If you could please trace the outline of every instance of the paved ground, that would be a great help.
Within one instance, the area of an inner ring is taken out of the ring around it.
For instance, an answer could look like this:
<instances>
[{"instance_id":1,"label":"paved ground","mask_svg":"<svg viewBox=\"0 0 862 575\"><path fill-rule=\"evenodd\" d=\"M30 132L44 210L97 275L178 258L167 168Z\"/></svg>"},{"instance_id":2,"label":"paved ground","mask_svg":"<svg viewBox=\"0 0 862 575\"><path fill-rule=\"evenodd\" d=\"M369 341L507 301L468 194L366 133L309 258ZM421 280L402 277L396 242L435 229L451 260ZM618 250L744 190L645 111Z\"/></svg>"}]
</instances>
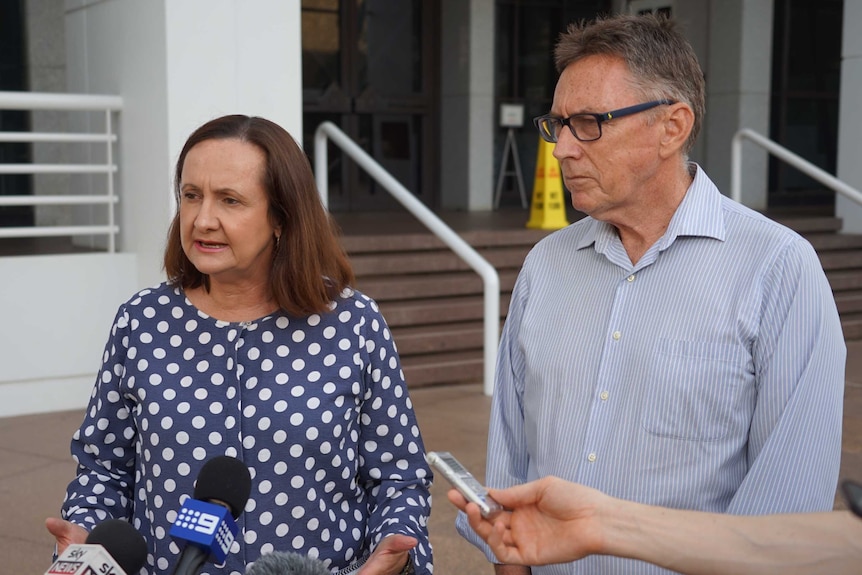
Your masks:
<instances>
[{"instance_id":1,"label":"paved ground","mask_svg":"<svg viewBox=\"0 0 862 575\"><path fill-rule=\"evenodd\" d=\"M0 419L0 509L4 518L0 523L0 555L3 573L27 575L43 574L49 565L53 543L43 526L44 518L57 513L65 487L74 471L68 451L69 437L82 418L80 410L50 414ZM482 479L490 399L482 395L479 385L418 389L411 393L428 450L451 450ZM445 498L446 482L440 478L431 489L435 500L430 526L435 553L437 575L490 575L494 572L480 553L458 536L453 527L455 511ZM847 377L845 399L844 434L841 476L862 479L862 342L850 342L848 346ZM844 508L843 502L836 496L836 507Z\"/></svg>"}]
</instances>

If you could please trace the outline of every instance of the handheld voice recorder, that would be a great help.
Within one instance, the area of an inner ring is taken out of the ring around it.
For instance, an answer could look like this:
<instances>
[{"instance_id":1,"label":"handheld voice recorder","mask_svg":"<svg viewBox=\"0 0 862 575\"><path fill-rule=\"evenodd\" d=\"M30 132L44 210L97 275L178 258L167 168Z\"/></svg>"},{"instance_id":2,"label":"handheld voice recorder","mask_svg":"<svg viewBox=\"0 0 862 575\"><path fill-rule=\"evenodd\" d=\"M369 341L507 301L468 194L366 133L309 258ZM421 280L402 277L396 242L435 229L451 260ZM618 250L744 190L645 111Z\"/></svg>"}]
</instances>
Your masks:
<instances>
[{"instance_id":1,"label":"handheld voice recorder","mask_svg":"<svg viewBox=\"0 0 862 575\"><path fill-rule=\"evenodd\" d=\"M489 519L502 510L502 506L491 498L486 490L464 466L449 452L433 451L427 453L427 462L442 474L468 501L476 504L480 509L482 516Z\"/></svg>"}]
</instances>

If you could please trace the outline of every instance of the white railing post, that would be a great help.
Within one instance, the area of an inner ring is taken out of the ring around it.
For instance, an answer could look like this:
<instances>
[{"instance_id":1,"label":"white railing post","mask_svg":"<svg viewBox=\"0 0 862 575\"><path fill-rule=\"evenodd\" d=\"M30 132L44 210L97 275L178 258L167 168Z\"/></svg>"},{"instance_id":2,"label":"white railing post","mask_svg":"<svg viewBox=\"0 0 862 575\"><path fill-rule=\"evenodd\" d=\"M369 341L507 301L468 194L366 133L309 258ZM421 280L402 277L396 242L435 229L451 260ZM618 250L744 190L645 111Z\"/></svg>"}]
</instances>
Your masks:
<instances>
[{"instance_id":1,"label":"white railing post","mask_svg":"<svg viewBox=\"0 0 862 575\"><path fill-rule=\"evenodd\" d=\"M323 205L328 207L328 163L327 138L331 140L359 165L409 211L482 277L484 285L484 350L483 393L489 396L493 394L499 332L500 284L497 270L473 248L410 192L367 153L331 122L323 122L315 131L315 177Z\"/></svg>"},{"instance_id":2,"label":"white railing post","mask_svg":"<svg viewBox=\"0 0 862 575\"><path fill-rule=\"evenodd\" d=\"M730 197L738 203L742 203L741 190L741 165L742 155L741 157L743 135L741 131L736 133L732 139L731 150L731 192Z\"/></svg>"},{"instance_id":3,"label":"white railing post","mask_svg":"<svg viewBox=\"0 0 862 575\"><path fill-rule=\"evenodd\" d=\"M60 133L38 132L0 132L0 142L44 142L82 144L87 143L104 143L107 148L107 164L80 164L0 164L0 174L105 174L107 178L106 194L45 194L0 196L0 206L79 205L93 205L106 204L108 211L106 225L43 226L9 227L0 228L0 238L27 238L78 235L108 235L108 252L116 251L116 235L119 231L114 212L114 205L118 200L115 187L115 174L117 170L112 147L117 138L113 131L112 113L121 111L123 104L122 97L104 95L21 92L0 92L0 110L36 110L105 112L105 132Z\"/></svg>"},{"instance_id":4,"label":"white railing post","mask_svg":"<svg viewBox=\"0 0 862 575\"><path fill-rule=\"evenodd\" d=\"M328 160L327 137L326 132L318 128L315 133L315 178L323 207L328 210Z\"/></svg>"},{"instance_id":5,"label":"white railing post","mask_svg":"<svg viewBox=\"0 0 862 575\"><path fill-rule=\"evenodd\" d=\"M805 159L773 141L750 129L741 129L734 136L732 140L731 169L731 198L741 203L741 182L742 140L747 139L760 146L773 155L829 188L862 205L862 193Z\"/></svg>"},{"instance_id":6,"label":"white railing post","mask_svg":"<svg viewBox=\"0 0 862 575\"><path fill-rule=\"evenodd\" d=\"M112 134L112 111L106 108L105 115L106 138L107 136L106 147L107 152L106 157L108 167L113 165L113 145L110 138ZM112 171L107 174L106 191L107 198L114 198L114 172ZM115 211L113 203L109 203L107 211L108 224L113 230L115 223ZM108 235L108 249L109 253L115 253L116 249L116 234L113 233Z\"/></svg>"}]
</instances>

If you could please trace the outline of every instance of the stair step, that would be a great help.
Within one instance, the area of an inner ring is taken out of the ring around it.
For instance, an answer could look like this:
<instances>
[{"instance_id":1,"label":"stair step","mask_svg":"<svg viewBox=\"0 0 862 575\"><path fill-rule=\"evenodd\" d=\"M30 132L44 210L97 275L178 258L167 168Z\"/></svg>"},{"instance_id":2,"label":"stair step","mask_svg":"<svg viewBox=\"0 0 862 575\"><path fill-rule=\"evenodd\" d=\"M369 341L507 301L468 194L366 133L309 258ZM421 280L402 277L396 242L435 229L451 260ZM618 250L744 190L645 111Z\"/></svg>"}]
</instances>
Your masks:
<instances>
[{"instance_id":1,"label":"stair step","mask_svg":"<svg viewBox=\"0 0 862 575\"><path fill-rule=\"evenodd\" d=\"M482 295L471 296L402 301L387 301L380 304L380 309L388 324L392 328L403 326L435 324L473 320L482 320L484 316L484 299ZM501 293L500 300L500 317L504 318L507 312L511 295L507 293Z\"/></svg>"},{"instance_id":2,"label":"stair step","mask_svg":"<svg viewBox=\"0 0 862 575\"><path fill-rule=\"evenodd\" d=\"M824 270L828 271L832 270L853 269L857 269L862 268L862 250L840 250L834 251L819 252L818 255Z\"/></svg>"},{"instance_id":3,"label":"stair step","mask_svg":"<svg viewBox=\"0 0 862 575\"><path fill-rule=\"evenodd\" d=\"M483 370L484 356L482 351L469 351L467 352L449 352L408 357L402 361L402 367L407 383L410 388L434 385L456 383L473 383L482 382L484 374Z\"/></svg>"},{"instance_id":4,"label":"stair step","mask_svg":"<svg viewBox=\"0 0 862 575\"><path fill-rule=\"evenodd\" d=\"M862 291L854 291L850 292L844 292L835 295L836 306L840 315L856 312L862 312Z\"/></svg>"},{"instance_id":5,"label":"stair step","mask_svg":"<svg viewBox=\"0 0 862 575\"><path fill-rule=\"evenodd\" d=\"M855 340L862 339L862 313L849 313L841 315L841 323L845 340Z\"/></svg>"},{"instance_id":6,"label":"stair step","mask_svg":"<svg viewBox=\"0 0 862 575\"><path fill-rule=\"evenodd\" d=\"M343 235L340 241L349 255L366 253L387 252L446 250L450 249L444 242L429 232L427 233L395 234L361 235ZM525 228L521 230L480 230L461 232L459 235L474 248L509 246L531 246L552 232Z\"/></svg>"},{"instance_id":7,"label":"stair step","mask_svg":"<svg viewBox=\"0 0 862 575\"><path fill-rule=\"evenodd\" d=\"M377 276L358 278L356 284L357 288L379 302L449 296L482 295L484 288L484 282L480 276L473 271L459 272L397 276ZM511 291L519 270L501 270L499 274L501 291Z\"/></svg>"},{"instance_id":8,"label":"stair step","mask_svg":"<svg viewBox=\"0 0 862 575\"><path fill-rule=\"evenodd\" d=\"M342 245L351 257L355 254L384 252L438 250L448 247L440 239L430 233L422 233L420 234L390 234L347 236L341 238Z\"/></svg>"},{"instance_id":9,"label":"stair step","mask_svg":"<svg viewBox=\"0 0 862 575\"><path fill-rule=\"evenodd\" d=\"M547 230L530 229L526 228L519 230L507 230L504 232L493 230L480 230L464 232L460 235L475 248L512 245L532 246L552 232ZM525 215L525 224L528 218Z\"/></svg>"},{"instance_id":10,"label":"stair step","mask_svg":"<svg viewBox=\"0 0 862 575\"><path fill-rule=\"evenodd\" d=\"M810 233L825 232L838 232L841 228L843 224L841 218L828 216L816 217L778 217L771 218L803 235Z\"/></svg>"},{"instance_id":11,"label":"stair step","mask_svg":"<svg viewBox=\"0 0 862 575\"><path fill-rule=\"evenodd\" d=\"M428 326L422 325L393 329L392 334L402 359L410 355L459 350L483 349L484 327L484 322L480 321L440 324Z\"/></svg>"},{"instance_id":12,"label":"stair step","mask_svg":"<svg viewBox=\"0 0 862 575\"><path fill-rule=\"evenodd\" d=\"M473 269L453 251L441 251L372 253L360 254L350 256L352 266L357 277L373 275L421 273L469 270ZM506 246L481 250L480 255L498 270L505 268L520 268L531 246Z\"/></svg>"},{"instance_id":13,"label":"stair step","mask_svg":"<svg viewBox=\"0 0 862 575\"><path fill-rule=\"evenodd\" d=\"M833 292L838 292L858 289L862 289L862 269L858 270L839 270L831 271L827 270L826 275Z\"/></svg>"},{"instance_id":14,"label":"stair step","mask_svg":"<svg viewBox=\"0 0 862 575\"><path fill-rule=\"evenodd\" d=\"M805 237L818 252L823 251L862 248L862 234L815 233L817 234L806 234Z\"/></svg>"}]
</instances>

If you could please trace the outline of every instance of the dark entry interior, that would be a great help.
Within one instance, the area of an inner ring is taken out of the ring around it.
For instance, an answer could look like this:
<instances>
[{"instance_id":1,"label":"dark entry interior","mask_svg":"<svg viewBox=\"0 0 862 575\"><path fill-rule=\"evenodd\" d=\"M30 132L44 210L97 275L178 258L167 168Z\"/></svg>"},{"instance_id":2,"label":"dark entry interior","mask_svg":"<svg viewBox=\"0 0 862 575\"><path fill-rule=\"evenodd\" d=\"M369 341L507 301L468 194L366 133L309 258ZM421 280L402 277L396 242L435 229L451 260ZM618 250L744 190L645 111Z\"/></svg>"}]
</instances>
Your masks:
<instances>
[{"instance_id":1,"label":"dark entry interior","mask_svg":"<svg viewBox=\"0 0 862 575\"><path fill-rule=\"evenodd\" d=\"M496 66L495 73L498 108L503 104L519 104L523 106L523 125L514 132L527 190L532 188L539 137L530 118L549 112L558 75L553 64L553 50L560 33L564 32L568 24L582 19L591 19L610 10L610 2L606 0L497 0L496 10L497 26L495 57ZM495 163L494 182L498 178L502 163L501 159L507 132L506 128L500 127L495 134ZM501 206L518 206L520 201L514 179L508 178L501 198Z\"/></svg>"},{"instance_id":2,"label":"dark entry interior","mask_svg":"<svg viewBox=\"0 0 862 575\"><path fill-rule=\"evenodd\" d=\"M438 136L435 128L436 88L433 38L437 17L437 2L424 0L302 0L303 87L304 141L306 151L313 159L314 131L322 121L331 121L343 130L402 184L428 205L433 207L435 196L436 153ZM332 211L378 211L396 207L396 202L335 146L330 144L328 153L329 173L329 206Z\"/></svg>"},{"instance_id":3,"label":"dark entry interior","mask_svg":"<svg viewBox=\"0 0 862 575\"><path fill-rule=\"evenodd\" d=\"M0 0L0 91L22 91L27 89L26 74L27 70L25 49L23 0ZM33 226L34 221L33 206L1 206L0 211L0 226L9 227ZM32 179L30 175L14 174L2 174L0 178L0 195L27 195L32 193ZM0 142L0 163L30 163L31 148L27 143L13 142ZM28 130L29 116L26 111L10 110L0 110L0 131L20 132Z\"/></svg>"},{"instance_id":4,"label":"dark entry interior","mask_svg":"<svg viewBox=\"0 0 862 575\"><path fill-rule=\"evenodd\" d=\"M774 7L773 65L770 138L831 174L836 174L837 164L838 126L843 7L843 0L776 0ZM769 208L794 208L803 206L806 211L820 210L832 213L834 193L786 163L769 157Z\"/></svg>"}]
</instances>

